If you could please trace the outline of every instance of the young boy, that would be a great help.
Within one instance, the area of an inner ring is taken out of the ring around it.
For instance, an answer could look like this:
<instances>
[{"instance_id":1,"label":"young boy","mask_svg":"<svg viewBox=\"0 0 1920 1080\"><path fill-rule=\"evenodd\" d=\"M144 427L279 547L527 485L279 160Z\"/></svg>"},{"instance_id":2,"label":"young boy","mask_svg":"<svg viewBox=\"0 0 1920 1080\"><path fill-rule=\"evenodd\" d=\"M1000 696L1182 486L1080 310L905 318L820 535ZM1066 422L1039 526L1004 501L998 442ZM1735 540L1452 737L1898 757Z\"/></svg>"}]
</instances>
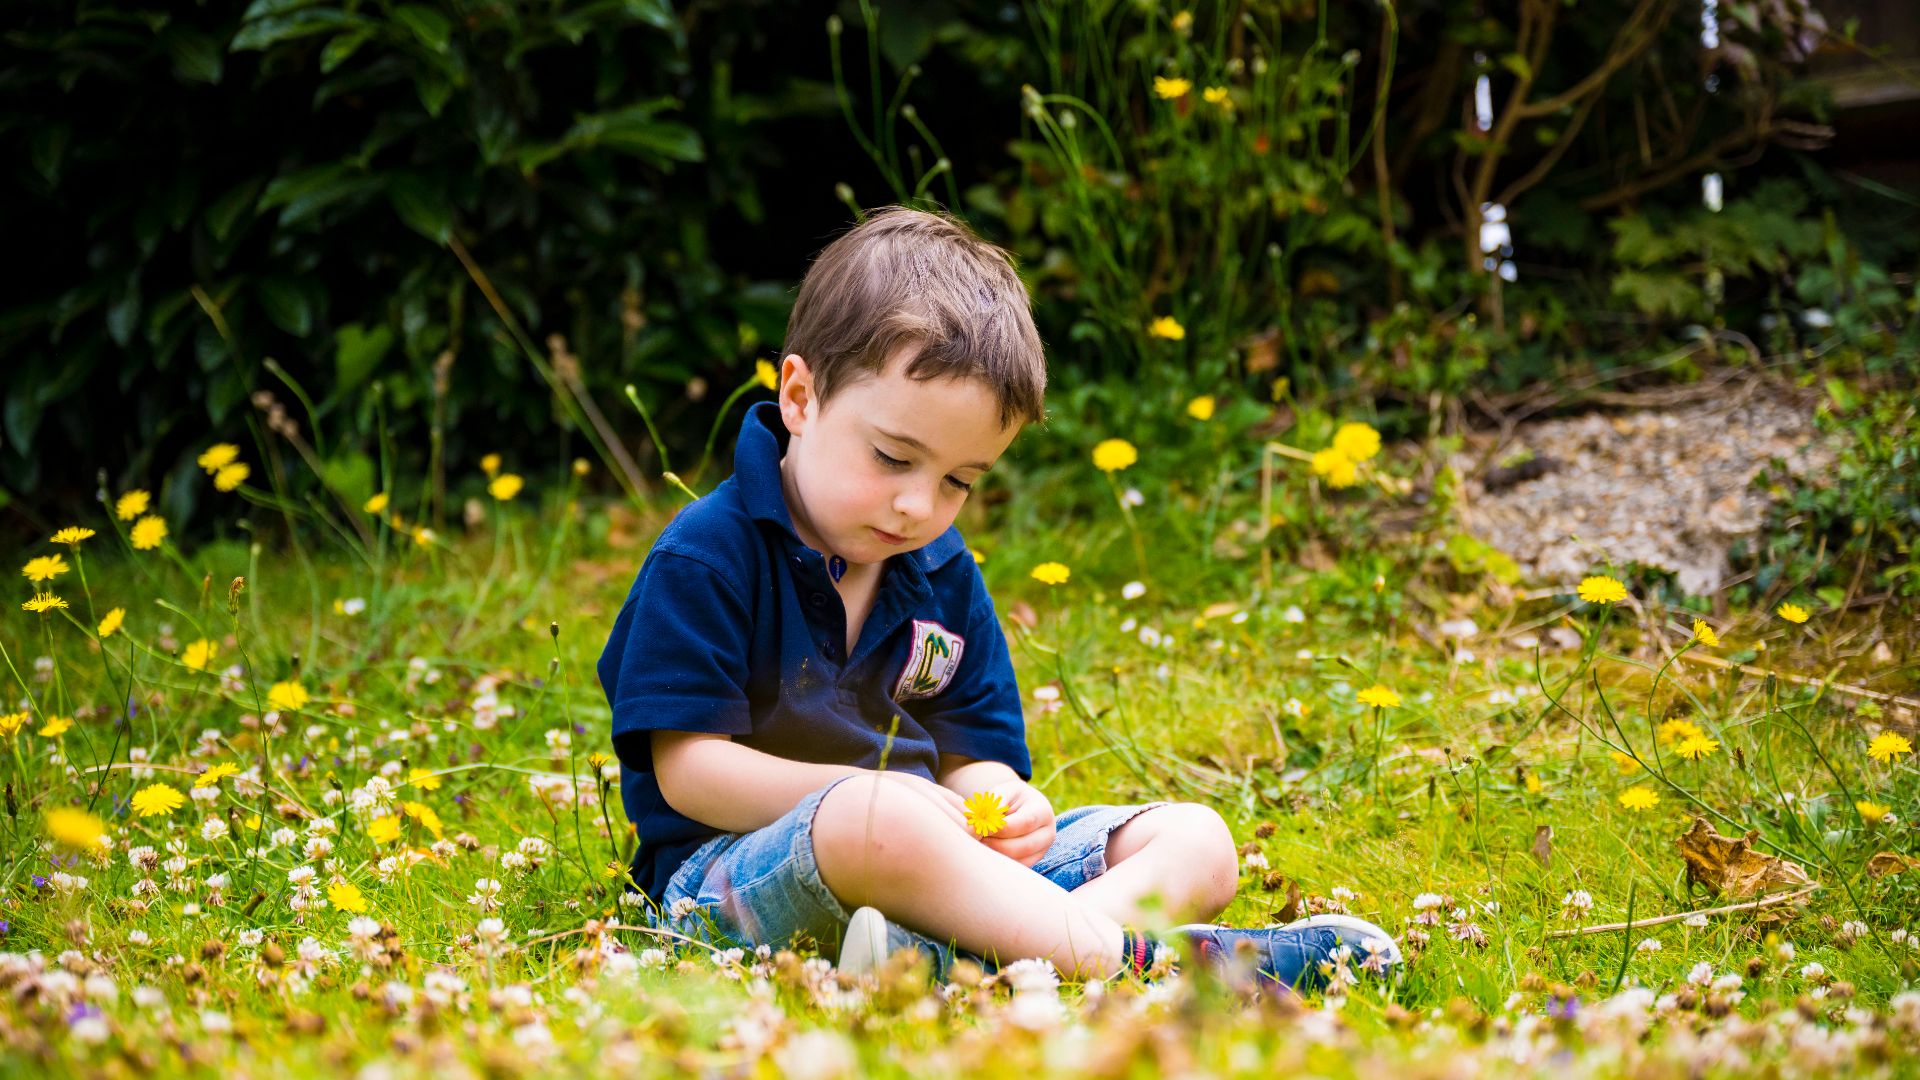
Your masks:
<instances>
[{"instance_id":1,"label":"young boy","mask_svg":"<svg viewBox=\"0 0 1920 1080\"><path fill-rule=\"evenodd\" d=\"M825 946L842 940L842 968L869 969L892 948L946 942L985 958L1047 957L1069 978L1148 972L1165 947L1225 970L1237 951L1265 978L1296 986L1322 980L1343 943L1375 971L1400 958L1388 934L1350 917L1282 930L1230 930L1193 921L1156 940L1139 930L1153 906L1175 921L1212 919L1231 901L1237 885L1237 846L1219 814L1201 804L1080 807L1060 815L1031 783L1021 704L1005 640L977 567L953 522L969 494L1025 424L1042 419L1046 367L1024 289L1005 254L947 216L896 208L880 211L827 247L804 278L788 329L777 402L755 405L744 418L731 478L679 514L654 544L618 617L598 669L610 703L626 811L640 838L633 879L676 931L780 947L802 934ZM982 839L966 824L964 797L987 790L1007 805L1005 826Z\"/></svg>"}]
</instances>

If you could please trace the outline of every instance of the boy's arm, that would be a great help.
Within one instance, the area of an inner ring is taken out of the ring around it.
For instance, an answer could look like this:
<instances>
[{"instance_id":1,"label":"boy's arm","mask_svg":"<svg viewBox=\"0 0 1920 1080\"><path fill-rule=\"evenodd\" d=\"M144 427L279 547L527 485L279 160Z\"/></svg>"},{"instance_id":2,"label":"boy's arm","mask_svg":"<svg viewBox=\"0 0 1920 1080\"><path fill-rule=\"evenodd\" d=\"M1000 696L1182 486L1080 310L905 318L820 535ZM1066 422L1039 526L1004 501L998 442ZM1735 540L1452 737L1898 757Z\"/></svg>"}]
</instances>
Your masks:
<instances>
[{"instance_id":1,"label":"boy's arm","mask_svg":"<svg viewBox=\"0 0 1920 1080\"><path fill-rule=\"evenodd\" d=\"M653 766L664 799L674 810L696 821L729 832L748 832L770 825L793 809L807 795L841 777L870 774L906 783L941 806L957 822L964 824L963 799L912 774L869 770L854 766L792 761L742 745L724 735L658 730L651 733Z\"/></svg>"}]
</instances>

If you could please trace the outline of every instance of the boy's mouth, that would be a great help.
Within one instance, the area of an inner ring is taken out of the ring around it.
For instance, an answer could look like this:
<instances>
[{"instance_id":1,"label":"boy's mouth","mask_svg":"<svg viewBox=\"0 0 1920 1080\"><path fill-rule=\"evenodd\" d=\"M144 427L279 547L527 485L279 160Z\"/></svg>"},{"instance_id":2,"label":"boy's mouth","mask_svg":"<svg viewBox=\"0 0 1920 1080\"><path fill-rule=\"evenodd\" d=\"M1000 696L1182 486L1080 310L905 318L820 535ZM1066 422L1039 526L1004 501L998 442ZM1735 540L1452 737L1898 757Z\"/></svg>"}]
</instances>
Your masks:
<instances>
[{"instance_id":1,"label":"boy's mouth","mask_svg":"<svg viewBox=\"0 0 1920 1080\"><path fill-rule=\"evenodd\" d=\"M906 543L906 538L898 535L894 534L875 528L870 527L873 535L884 543L891 545L899 545Z\"/></svg>"}]
</instances>

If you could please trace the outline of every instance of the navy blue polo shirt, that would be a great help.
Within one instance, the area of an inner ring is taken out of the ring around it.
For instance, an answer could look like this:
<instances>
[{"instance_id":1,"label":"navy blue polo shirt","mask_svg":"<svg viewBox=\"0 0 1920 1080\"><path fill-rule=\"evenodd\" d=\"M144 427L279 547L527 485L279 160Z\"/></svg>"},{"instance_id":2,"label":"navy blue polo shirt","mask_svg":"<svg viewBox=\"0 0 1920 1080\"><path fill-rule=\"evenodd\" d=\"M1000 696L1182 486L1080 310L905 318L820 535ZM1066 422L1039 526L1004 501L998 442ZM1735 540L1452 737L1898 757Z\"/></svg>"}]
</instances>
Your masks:
<instances>
[{"instance_id":1,"label":"navy blue polo shirt","mask_svg":"<svg viewBox=\"0 0 1920 1080\"><path fill-rule=\"evenodd\" d=\"M622 801L640 840L633 880L656 901L687 854L721 831L678 814L664 799L652 768L650 731L663 730L723 734L746 746L791 760L878 768L891 730L884 768L935 778L940 752L1006 763L1024 779L1031 777L1020 699L1006 643L979 570L955 527L922 548L887 558L873 605L851 657L845 654L846 614L821 554L800 541L785 503L779 467L789 436L773 402L749 409L736 446L734 476L680 512L655 541L614 624L597 672L611 707L614 746L622 768Z\"/></svg>"}]
</instances>

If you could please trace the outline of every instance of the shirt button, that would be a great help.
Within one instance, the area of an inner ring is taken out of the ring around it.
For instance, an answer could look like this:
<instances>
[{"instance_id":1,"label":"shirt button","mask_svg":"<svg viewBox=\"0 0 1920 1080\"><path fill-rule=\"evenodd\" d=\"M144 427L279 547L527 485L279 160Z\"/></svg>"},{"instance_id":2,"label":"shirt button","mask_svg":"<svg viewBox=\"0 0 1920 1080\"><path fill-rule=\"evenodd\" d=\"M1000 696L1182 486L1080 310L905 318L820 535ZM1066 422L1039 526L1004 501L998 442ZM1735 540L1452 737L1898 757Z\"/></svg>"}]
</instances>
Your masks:
<instances>
[{"instance_id":1,"label":"shirt button","mask_svg":"<svg viewBox=\"0 0 1920 1080\"><path fill-rule=\"evenodd\" d=\"M808 601L811 606L817 609L825 607L827 598L823 593L815 592L809 595Z\"/></svg>"}]
</instances>

